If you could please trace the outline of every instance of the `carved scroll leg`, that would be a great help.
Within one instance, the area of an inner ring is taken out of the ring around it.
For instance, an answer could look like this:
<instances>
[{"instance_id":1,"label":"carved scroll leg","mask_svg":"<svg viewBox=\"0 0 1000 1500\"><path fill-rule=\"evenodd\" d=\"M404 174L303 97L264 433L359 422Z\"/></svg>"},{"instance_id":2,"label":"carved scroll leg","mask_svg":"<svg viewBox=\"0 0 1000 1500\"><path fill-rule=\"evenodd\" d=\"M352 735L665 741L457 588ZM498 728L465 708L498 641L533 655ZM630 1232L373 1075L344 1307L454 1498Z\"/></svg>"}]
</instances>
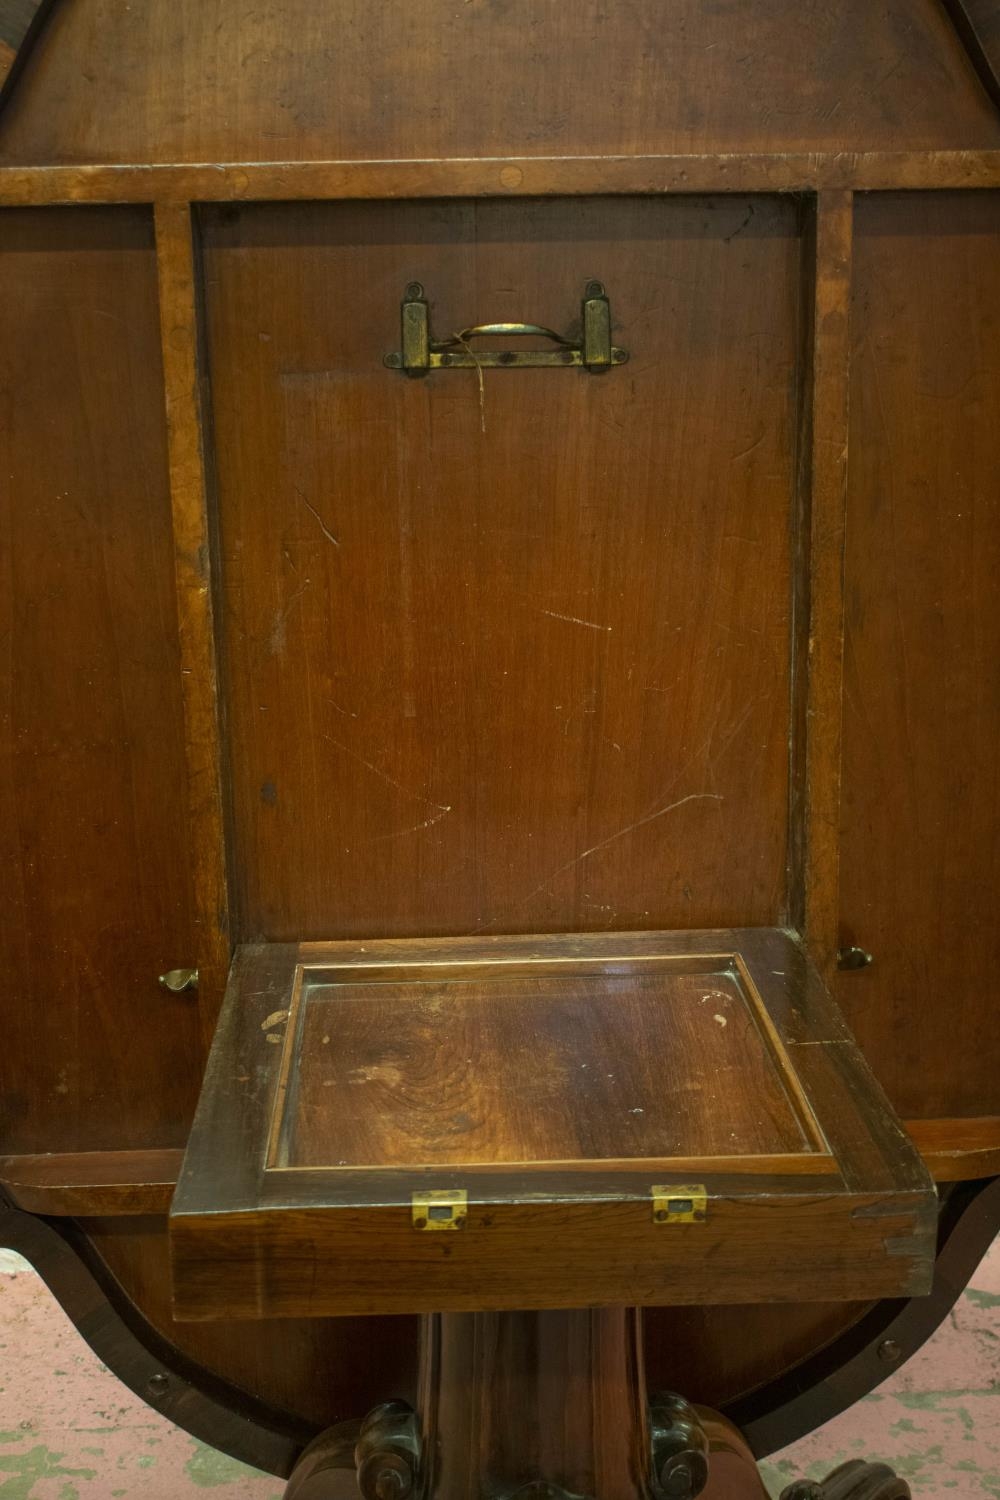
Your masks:
<instances>
[{"instance_id":1,"label":"carved scroll leg","mask_svg":"<svg viewBox=\"0 0 1000 1500\"><path fill-rule=\"evenodd\" d=\"M731 1422L712 1409L698 1406L696 1410L708 1444L708 1478L699 1500L770 1500L755 1458L744 1436Z\"/></svg>"},{"instance_id":2,"label":"carved scroll leg","mask_svg":"<svg viewBox=\"0 0 1000 1500\"><path fill-rule=\"evenodd\" d=\"M341 1423L322 1432L301 1454L284 1491L284 1500L359 1500L355 1453L361 1425L357 1419Z\"/></svg>"},{"instance_id":3,"label":"carved scroll leg","mask_svg":"<svg viewBox=\"0 0 1000 1500\"><path fill-rule=\"evenodd\" d=\"M884 1464L853 1460L838 1467L820 1483L801 1479L782 1490L780 1500L911 1500L911 1492L907 1483Z\"/></svg>"},{"instance_id":4,"label":"carved scroll leg","mask_svg":"<svg viewBox=\"0 0 1000 1500\"><path fill-rule=\"evenodd\" d=\"M363 1421L347 1421L323 1432L304 1450L287 1484L283 1500L414 1500L421 1487L421 1441L417 1416L405 1402L389 1401L373 1409Z\"/></svg>"}]
</instances>

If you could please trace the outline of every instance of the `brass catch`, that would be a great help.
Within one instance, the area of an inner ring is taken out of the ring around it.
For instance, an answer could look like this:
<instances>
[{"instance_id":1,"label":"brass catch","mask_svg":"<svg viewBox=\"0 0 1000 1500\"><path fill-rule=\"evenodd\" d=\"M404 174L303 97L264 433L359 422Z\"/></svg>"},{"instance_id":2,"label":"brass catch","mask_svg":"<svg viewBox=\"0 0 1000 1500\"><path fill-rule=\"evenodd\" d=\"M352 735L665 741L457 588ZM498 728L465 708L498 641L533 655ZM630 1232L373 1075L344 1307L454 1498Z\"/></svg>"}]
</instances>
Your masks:
<instances>
[{"instance_id":1,"label":"brass catch","mask_svg":"<svg viewBox=\"0 0 1000 1500\"><path fill-rule=\"evenodd\" d=\"M412 376L423 375L431 370L450 368L505 368L582 367L595 374L627 362L628 352L612 345L610 305L601 281L587 283L581 307L582 335L578 343L544 326L531 323L488 323L471 326L444 340L435 341L430 334L429 309L421 283L413 282L407 286L401 305L401 350L384 355L383 363L389 368L398 369ZM557 347L551 350L472 350L470 340L482 337L534 336L551 340Z\"/></svg>"},{"instance_id":2,"label":"brass catch","mask_svg":"<svg viewBox=\"0 0 1000 1500\"><path fill-rule=\"evenodd\" d=\"M850 946L839 949L837 953L837 968L842 971L854 971L862 969L872 964L874 960L872 954L859 946Z\"/></svg>"},{"instance_id":3,"label":"brass catch","mask_svg":"<svg viewBox=\"0 0 1000 1500\"><path fill-rule=\"evenodd\" d=\"M658 1224L669 1223L687 1223L704 1222L707 1216L707 1190L703 1184L695 1185L658 1185L651 1188L654 1222Z\"/></svg>"},{"instance_id":4,"label":"brass catch","mask_svg":"<svg viewBox=\"0 0 1000 1500\"><path fill-rule=\"evenodd\" d=\"M467 1190L456 1189L414 1193L412 1197L412 1226L419 1230L457 1230L463 1228L467 1215Z\"/></svg>"},{"instance_id":5,"label":"brass catch","mask_svg":"<svg viewBox=\"0 0 1000 1500\"><path fill-rule=\"evenodd\" d=\"M173 993L179 994L185 991L198 988L199 975L197 969L187 968L176 968L159 975L157 980L161 986Z\"/></svg>"}]
</instances>

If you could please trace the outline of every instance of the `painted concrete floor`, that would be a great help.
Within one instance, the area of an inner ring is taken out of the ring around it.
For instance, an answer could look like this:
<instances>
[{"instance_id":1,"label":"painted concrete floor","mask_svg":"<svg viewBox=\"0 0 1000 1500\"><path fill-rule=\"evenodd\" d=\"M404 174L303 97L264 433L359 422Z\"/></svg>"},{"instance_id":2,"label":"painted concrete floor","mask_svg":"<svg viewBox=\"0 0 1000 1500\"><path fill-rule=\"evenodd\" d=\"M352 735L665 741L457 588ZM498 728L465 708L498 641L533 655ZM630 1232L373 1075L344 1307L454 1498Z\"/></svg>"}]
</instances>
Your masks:
<instances>
[{"instance_id":1,"label":"painted concrete floor","mask_svg":"<svg viewBox=\"0 0 1000 1500\"><path fill-rule=\"evenodd\" d=\"M95 1357L30 1268L10 1252L0 1251L0 1500L207 1500L206 1490L217 1500L280 1500L281 1482L241 1465L179 1431L128 1391ZM998 1239L949 1318L931 1341L862 1403L764 1464L765 1478L774 1496L793 1477L821 1478L838 1463L857 1456L888 1461L910 1481L918 1500L1000 1500L1000 1243Z\"/></svg>"}]
</instances>

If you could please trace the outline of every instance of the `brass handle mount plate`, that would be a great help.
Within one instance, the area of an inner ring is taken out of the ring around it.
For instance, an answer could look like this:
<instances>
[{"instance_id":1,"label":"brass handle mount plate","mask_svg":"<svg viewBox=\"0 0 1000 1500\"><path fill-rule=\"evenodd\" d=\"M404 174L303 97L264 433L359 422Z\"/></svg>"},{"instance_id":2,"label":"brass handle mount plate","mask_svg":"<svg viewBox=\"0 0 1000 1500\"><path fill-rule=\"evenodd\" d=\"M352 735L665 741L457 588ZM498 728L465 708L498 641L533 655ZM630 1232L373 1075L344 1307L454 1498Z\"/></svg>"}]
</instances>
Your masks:
<instances>
[{"instance_id":1,"label":"brass handle mount plate","mask_svg":"<svg viewBox=\"0 0 1000 1500\"><path fill-rule=\"evenodd\" d=\"M457 368L584 368L593 373L601 373L628 360L627 351L612 344L610 304L601 281L587 283L581 305L581 335L577 341L536 323L488 323L472 325L440 341L431 337L429 306L420 282L410 282L401 301L401 350L385 354L383 364L412 376L424 375L433 370ZM486 337L536 337L550 340L555 347L541 350L473 349L471 340Z\"/></svg>"}]
</instances>

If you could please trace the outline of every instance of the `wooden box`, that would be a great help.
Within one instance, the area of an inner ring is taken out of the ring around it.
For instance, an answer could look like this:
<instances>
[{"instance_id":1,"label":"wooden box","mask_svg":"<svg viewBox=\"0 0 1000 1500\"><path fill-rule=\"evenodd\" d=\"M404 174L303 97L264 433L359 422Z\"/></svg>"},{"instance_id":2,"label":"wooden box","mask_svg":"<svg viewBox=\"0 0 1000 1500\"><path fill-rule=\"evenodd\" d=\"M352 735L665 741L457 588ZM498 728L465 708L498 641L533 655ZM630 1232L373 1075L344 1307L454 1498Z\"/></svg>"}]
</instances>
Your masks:
<instances>
[{"instance_id":1,"label":"wooden box","mask_svg":"<svg viewBox=\"0 0 1000 1500\"><path fill-rule=\"evenodd\" d=\"M185 1318L891 1297L928 1290L936 1224L935 1188L796 938L780 929L449 939L243 947L237 957L171 1216L176 1312Z\"/></svg>"}]
</instances>

